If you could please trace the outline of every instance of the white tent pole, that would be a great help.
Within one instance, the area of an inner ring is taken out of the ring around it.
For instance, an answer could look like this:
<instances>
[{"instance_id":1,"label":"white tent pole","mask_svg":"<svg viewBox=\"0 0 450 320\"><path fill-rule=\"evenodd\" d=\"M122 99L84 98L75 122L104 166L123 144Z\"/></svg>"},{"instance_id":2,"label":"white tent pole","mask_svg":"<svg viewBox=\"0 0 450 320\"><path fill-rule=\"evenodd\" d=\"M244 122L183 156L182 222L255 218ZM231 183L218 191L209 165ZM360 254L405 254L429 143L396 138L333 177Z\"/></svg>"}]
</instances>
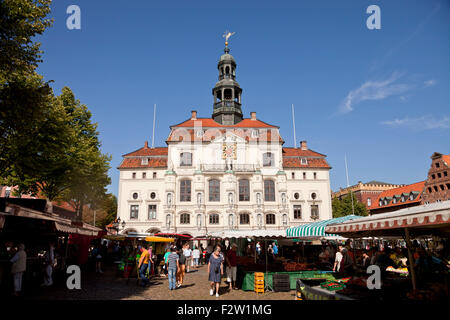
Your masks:
<instances>
[{"instance_id":1,"label":"white tent pole","mask_svg":"<svg viewBox=\"0 0 450 320\"><path fill-rule=\"evenodd\" d=\"M350 186L349 184L348 169L346 155L345 153L345 161L346 171L347 185L348 189ZM354 216L354 208L353 197L351 189L349 189L351 197L352 205L352 213Z\"/></svg>"},{"instance_id":2,"label":"white tent pole","mask_svg":"<svg viewBox=\"0 0 450 320\"><path fill-rule=\"evenodd\" d=\"M296 139L296 134L295 121L294 104L292 104L292 114L293 126L294 142L294 148L297 148Z\"/></svg>"},{"instance_id":3,"label":"white tent pole","mask_svg":"<svg viewBox=\"0 0 450 320\"><path fill-rule=\"evenodd\" d=\"M154 147L154 141L155 131L155 127L156 111L156 104L154 104L154 111L153 126L152 141L152 150Z\"/></svg>"}]
</instances>

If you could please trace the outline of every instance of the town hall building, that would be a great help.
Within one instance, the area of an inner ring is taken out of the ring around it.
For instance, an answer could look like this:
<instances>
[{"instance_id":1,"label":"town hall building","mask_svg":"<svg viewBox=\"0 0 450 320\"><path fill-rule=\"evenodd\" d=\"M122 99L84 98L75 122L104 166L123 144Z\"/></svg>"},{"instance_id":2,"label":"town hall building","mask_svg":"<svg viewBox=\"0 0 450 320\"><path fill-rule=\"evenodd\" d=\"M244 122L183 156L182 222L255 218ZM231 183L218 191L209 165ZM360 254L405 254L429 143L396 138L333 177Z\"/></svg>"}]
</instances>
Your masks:
<instances>
[{"instance_id":1,"label":"town hall building","mask_svg":"<svg viewBox=\"0 0 450 320\"><path fill-rule=\"evenodd\" d=\"M284 141L279 132L279 127L258 119L255 112L251 112L249 118L244 117L242 105L242 90L236 79L236 63L226 42L225 50L218 63L218 81L212 91L214 100L211 118L200 118L195 111L191 111L190 118L171 126L165 147L149 147L147 142L138 150L125 154L119 168L120 174L118 198L118 217L121 223L120 233L136 232L143 233L178 233L193 236L203 236L216 232L233 230L284 230L289 227L332 218L330 179L329 174L330 167L325 155L311 150L303 140L298 147L283 147Z\"/></svg>"}]
</instances>

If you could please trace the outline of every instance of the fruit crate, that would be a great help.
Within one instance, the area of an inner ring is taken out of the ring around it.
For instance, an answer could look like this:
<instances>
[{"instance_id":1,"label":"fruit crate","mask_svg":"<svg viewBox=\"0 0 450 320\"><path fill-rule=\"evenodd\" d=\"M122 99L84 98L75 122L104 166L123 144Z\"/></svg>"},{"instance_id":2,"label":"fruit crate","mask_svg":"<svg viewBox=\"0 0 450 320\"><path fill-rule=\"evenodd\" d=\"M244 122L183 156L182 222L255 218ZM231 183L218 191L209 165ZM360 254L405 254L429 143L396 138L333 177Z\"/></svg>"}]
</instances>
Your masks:
<instances>
[{"instance_id":1,"label":"fruit crate","mask_svg":"<svg viewBox=\"0 0 450 320\"><path fill-rule=\"evenodd\" d=\"M335 291L344 289L346 287L344 283L342 283L334 281L327 281L319 285L321 286L321 287L326 289L330 291Z\"/></svg>"}]
</instances>

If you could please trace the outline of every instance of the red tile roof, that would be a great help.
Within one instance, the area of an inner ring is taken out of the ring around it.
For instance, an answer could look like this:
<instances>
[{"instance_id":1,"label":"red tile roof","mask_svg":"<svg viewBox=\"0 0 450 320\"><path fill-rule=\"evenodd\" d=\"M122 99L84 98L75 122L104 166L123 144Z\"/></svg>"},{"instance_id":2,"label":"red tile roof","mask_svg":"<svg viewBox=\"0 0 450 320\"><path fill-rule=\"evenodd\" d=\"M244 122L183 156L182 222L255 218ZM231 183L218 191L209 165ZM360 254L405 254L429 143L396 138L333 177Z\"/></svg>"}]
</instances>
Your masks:
<instances>
[{"instance_id":1,"label":"red tile roof","mask_svg":"<svg viewBox=\"0 0 450 320\"><path fill-rule=\"evenodd\" d=\"M325 158L326 156L309 149L293 148L283 148L283 167L288 168L331 168ZM302 164L301 161L302 157L307 159L307 164Z\"/></svg>"},{"instance_id":2,"label":"red tile roof","mask_svg":"<svg viewBox=\"0 0 450 320\"><path fill-rule=\"evenodd\" d=\"M168 152L168 148L167 147L163 147L149 148L146 143L144 147L137 150L124 155L122 156L125 157L145 156L167 156Z\"/></svg>"},{"instance_id":3,"label":"red tile roof","mask_svg":"<svg viewBox=\"0 0 450 320\"><path fill-rule=\"evenodd\" d=\"M166 168L167 166L167 157L153 157L148 159L148 164L142 164L142 158L125 158L122 162L118 169L131 168Z\"/></svg>"},{"instance_id":4,"label":"red tile roof","mask_svg":"<svg viewBox=\"0 0 450 320\"><path fill-rule=\"evenodd\" d=\"M261 142L277 142L284 143L277 129L260 130L258 137L252 136L251 130L246 130L242 128L229 129L215 128L206 130L202 132L201 136L198 136L194 129L187 128L183 128L178 130L174 128L169 135L166 142L177 142L185 140L191 141L191 142L195 141L210 142L219 137L224 136L228 132L236 135L248 141Z\"/></svg>"},{"instance_id":5,"label":"red tile roof","mask_svg":"<svg viewBox=\"0 0 450 320\"><path fill-rule=\"evenodd\" d=\"M442 155L442 160L446 163L449 168L450 166L450 155Z\"/></svg>"},{"instance_id":6,"label":"red tile roof","mask_svg":"<svg viewBox=\"0 0 450 320\"><path fill-rule=\"evenodd\" d=\"M319 153L309 149L303 150L300 148L294 148L284 147L283 150L283 157L305 157L312 156L324 157L327 155L321 154Z\"/></svg>"},{"instance_id":7,"label":"red tile roof","mask_svg":"<svg viewBox=\"0 0 450 320\"><path fill-rule=\"evenodd\" d=\"M307 160L307 164L302 164L300 158L283 158L283 167L286 168L331 168L327 162L324 158L308 158Z\"/></svg>"},{"instance_id":8,"label":"red tile roof","mask_svg":"<svg viewBox=\"0 0 450 320\"><path fill-rule=\"evenodd\" d=\"M271 125L259 120L253 120L249 118L244 119L238 123L234 125L223 125L215 121L211 118L198 118L195 120L189 119L179 124L175 125L171 127L188 127L192 128L200 126L204 128L212 127L223 128L227 128L225 127L232 128L278 128L280 127Z\"/></svg>"},{"instance_id":9,"label":"red tile roof","mask_svg":"<svg viewBox=\"0 0 450 320\"><path fill-rule=\"evenodd\" d=\"M387 190L380 193L376 201L372 207L372 209L384 208L398 206L406 204L416 203L421 201L422 191L423 193L425 181L421 181L416 183L392 189ZM410 200L408 196L405 202L398 201L398 202L394 204L392 200L386 205L379 206L379 201L385 197L389 197L393 198L396 194L400 196L404 193L409 194L413 191L419 192L419 194L414 200Z\"/></svg>"}]
</instances>

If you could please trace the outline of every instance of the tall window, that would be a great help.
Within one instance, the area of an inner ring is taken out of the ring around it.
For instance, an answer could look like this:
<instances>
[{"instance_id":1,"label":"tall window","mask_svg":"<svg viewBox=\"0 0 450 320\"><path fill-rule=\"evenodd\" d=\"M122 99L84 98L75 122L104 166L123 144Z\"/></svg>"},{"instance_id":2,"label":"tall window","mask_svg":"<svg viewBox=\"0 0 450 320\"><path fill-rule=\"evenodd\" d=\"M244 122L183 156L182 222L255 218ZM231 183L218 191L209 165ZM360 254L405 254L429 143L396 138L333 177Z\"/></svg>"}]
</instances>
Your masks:
<instances>
[{"instance_id":1,"label":"tall window","mask_svg":"<svg viewBox=\"0 0 450 320\"><path fill-rule=\"evenodd\" d=\"M180 183L180 201L191 201L191 181L189 180L181 180Z\"/></svg>"},{"instance_id":2,"label":"tall window","mask_svg":"<svg viewBox=\"0 0 450 320\"><path fill-rule=\"evenodd\" d=\"M180 166L192 166L192 153L188 152L182 152L180 155Z\"/></svg>"},{"instance_id":3,"label":"tall window","mask_svg":"<svg viewBox=\"0 0 450 320\"><path fill-rule=\"evenodd\" d=\"M137 219L138 217L139 206L137 205L131 205L130 208L130 219Z\"/></svg>"},{"instance_id":4,"label":"tall window","mask_svg":"<svg viewBox=\"0 0 450 320\"><path fill-rule=\"evenodd\" d=\"M209 180L209 201L220 201L220 181L216 179L213 179Z\"/></svg>"},{"instance_id":5,"label":"tall window","mask_svg":"<svg viewBox=\"0 0 450 320\"><path fill-rule=\"evenodd\" d=\"M157 172L153 172L153 179L156 179L157 177Z\"/></svg>"},{"instance_id":6,"label":"tall window","mask_svg":"<svg viewBox=\"0 0 450 320\"><path fill-rule=\"evenodd\" d=\"M266 224L275 224L275 214L267 214L266 217Z\"/></svg>"},{"instance_id":7,"label":"tall window","mask_svg":"<svg viewBox=\"0 0 450 320\"><path fill-rule=\"evenodd\" d=\"M264 180L264 193L265 201L275 201L275 190L274 181L272 180Z\"/></svg>"},{"instance_id":8,"label":"tall window","mask_svg":"<svg viewBox=\"0 0 450 320\"><path fill-rule=\"evenodd\" d=\"M306 172L303 172L303 179L306 179Z\"/></svg>"},{"instance_id":9,"label":"tall window","mask_svg":"<svg viewBox=\"0 0 450 320\"><path fill-rule=\"evenodd\" d=\"M265 167L269 167L274 166L274 154L269 152L263 154L263 166Z\"/></svg>"},{"instance_id":10,"label":"tall window","mask_svg":"<svg viewBox=\"0 0 450 320\"><path fill-rule=\"evenodd\" d=\"M146 178L146 174L144 171L142 174L142 178L145 179Z\"/></svg>"},{"instance_id":11,"label":"tall window","mask_svg":"<svg viewBox=\"0 0 450 320\"><path fill-rule=\"evenodd\" d=\"M180 215L180 224L190 224L190 214L188 213L184 213Z\"/></svg>"},{"instance_id":12,"label":"tall window","mask_svg":"<svg viewBox=\"0 0 450 320\"><path fill-rule=\"evenodd\" d=\"M136 178L136 174L134 171L132 174L132 178L135 179Z\"/></svg>"},{"instance_id":13,"label":"tall window","mask_svg":"<svg viewBox=\"0 0 450 320\"><path fill-rule=\"evenodd\" d=\"M240 215L240 224L249 224L250 222L250 218L249 214L245 213L241 214Z\"/></svg>"},{"instance_id":14,"label":"tall window","mask_svg":"<svg viewBox=\"0 0 450 320\"><path fill-rule=\"evenodd\" d=\"M315 172L313 173L314 179L317 179L317 173Z\"/></svg>"},{"instance_id":15,"label":"tall window","mask_svg":"<svg viewBox=\"0 0 450 320\"><path fill-rule=\"evenodd\" d=\"M247 179L240 179L239 182L239 201L249 201L250 199L249 180Z\"/></svg>"},{"instance_id":16,"label":"tall window","mask_svg":"<svg viewBox=\"0 0 450 320\"><path fill-rule=\"evenodd\" d=\"M156 205L148 205L148 218L149 220L156 219Z\"/></svg>"},{"instance_id":17,"label":"tall window","mask_svg":"<svg viewBox=\"0 0 450 320\"><path fill-rule=\"evenodd\" d=\"M217 214L210 214L209 219L209 224L219 224L219 215Z\"/></svg>"},{"instance_id":18,"label":"tall window","mask_svg":"<svg viewBox=\"0 0 450 320\"><path fill-rule=\"evenodd\" d=\"M314 219L318 219L319 217L319 209L318 205L311 205L311 218Z\"/></svg>"},{"instance_id":19,"label":"tall window","mask_svg":"<svg viewBox=\"0 0 450 320\"><path fill-rule=\"evenodd\" d=\"M301 205L294 205L293 207L294 215L294 219L302 219L302 214Z\"/></svg>"}]
</instances>

